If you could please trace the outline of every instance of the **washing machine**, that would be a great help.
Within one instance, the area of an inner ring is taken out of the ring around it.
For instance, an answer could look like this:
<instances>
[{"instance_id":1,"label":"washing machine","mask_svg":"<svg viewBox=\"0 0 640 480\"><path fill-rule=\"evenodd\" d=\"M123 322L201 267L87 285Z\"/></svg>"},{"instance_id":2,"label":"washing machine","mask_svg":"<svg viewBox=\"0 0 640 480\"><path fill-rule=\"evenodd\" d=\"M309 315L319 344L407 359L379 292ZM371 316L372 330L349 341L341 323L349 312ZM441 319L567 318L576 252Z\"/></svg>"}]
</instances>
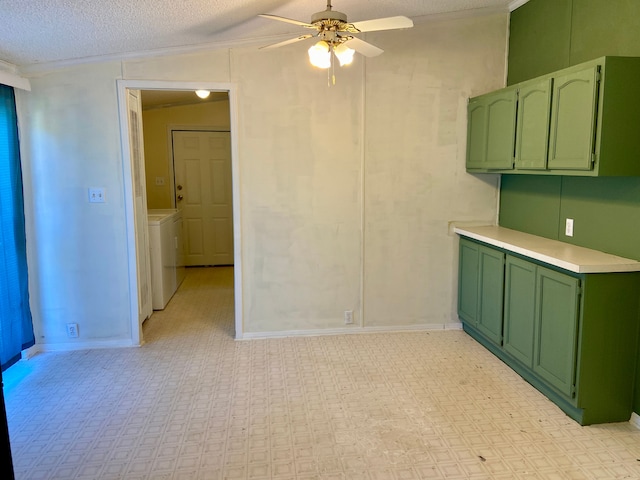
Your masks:
<instances>
[{"instance_id":1,"label":"washing machine","mask_svg":"<svg viewBox=\"0 0 640 480\"><path fill-rule=\"evenodd\" d=\"M152 297L152 309L157 310L163 310L176 291L184 276L184 266L182 242L182 219L181 212L176 209L151 209L147 213L149 236L151 271Z\"/></svg>"}]
</instances>

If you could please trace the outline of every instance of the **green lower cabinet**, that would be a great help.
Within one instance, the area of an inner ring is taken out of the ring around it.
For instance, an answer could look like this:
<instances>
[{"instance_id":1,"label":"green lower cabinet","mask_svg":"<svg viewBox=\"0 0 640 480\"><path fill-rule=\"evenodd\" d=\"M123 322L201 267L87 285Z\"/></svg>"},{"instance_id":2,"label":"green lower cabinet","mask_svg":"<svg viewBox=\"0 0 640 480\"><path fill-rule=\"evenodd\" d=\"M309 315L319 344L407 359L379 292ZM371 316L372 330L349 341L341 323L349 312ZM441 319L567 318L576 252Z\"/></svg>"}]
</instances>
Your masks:
<instances>
[{"instance_id":1,"label":"green lower cabinet","mask_svg":"<svg viewBox=\"0 0 640 480\"><path fill-rule=\"evenodd\" d=\"M501 345L502 339L503 296L504 286L504 253L477 243L461 239L460 244L459 269L458 312L461 319L468 325L482 333L486 338L497 345Z\"/></svg>"},{"instance_id":2,"label":"green lower cabinet","mask_svg":"<svg viewBox=\"0 0 640 480\"><path fill-rule=\"evenodd\" d=\"M477 322L477 328L485 335L496 344L500 345L502 341L503 317L504 266L505 255L501 252L481 246L479 250L479 311Z\"/></svg>"},{"instance_id":3,"label":"green lower cabinet","mask_svg":"<svg viewBox=\"0 0 640 480\"><path fill-rule=\"evenodd\" d=\"M459 249L459 270L458 299L458 313L461 319L465 322L475 325L477 320L478 310L478 286L479 282L478 273L478 264L479 246L478 244L461 239Z\"/></svg>"},{"instance_id":4,"label":"green lower cabinet","mask_svg":"<svg viewBox=\"0 0 640 480\"><path fill-rule=\"evenodd\" d=\"M534 360L533 370L562 394L571 399L575 394L575 376L576 360L577 322L579 298L579 279L543 267L537 266L536 283Z\"/></svg>"},{"instance_id":5,"label":"green lower cabinet","mask_svg":"<svg viewBox=\"0 0 640 480\"><path fill-rule=\"evenodd\" d=\"M579 297L579 279L535 264L517 257L507 255L506 266L504 330L505 330L504 350L533 371L561 394L571 400L575 394L576 343Z\"/></svg>"},{"instance_id":6,"label":"green lower cabinet","mask_svg":"<svg viewBox=\"0 0 640 480\"><path fill-rule=\"evenodd\" d=\"M507 255L506 262L504 320L504 350L529 368L533 368L534 333L536 290L536 266L532 263L513 256Z\"/></svg>"},{"instance_id":7,"label":"green lower cabinet","mask_svg":"<svg viewBox=\"0 0 640 480\"><path fill-rule=\"evenodd\" d=\"M582 425L611 422L629 421L632 410L640 317L640 272L616 273L577 274L512 254L507 251L461 237L460 246L459 313L465 331L481 343L556 404L568 415ZM470 311L470 316L463 313L462 306ZM496 304L500 299L502 306Z\"/></svg>"}]
</instances>

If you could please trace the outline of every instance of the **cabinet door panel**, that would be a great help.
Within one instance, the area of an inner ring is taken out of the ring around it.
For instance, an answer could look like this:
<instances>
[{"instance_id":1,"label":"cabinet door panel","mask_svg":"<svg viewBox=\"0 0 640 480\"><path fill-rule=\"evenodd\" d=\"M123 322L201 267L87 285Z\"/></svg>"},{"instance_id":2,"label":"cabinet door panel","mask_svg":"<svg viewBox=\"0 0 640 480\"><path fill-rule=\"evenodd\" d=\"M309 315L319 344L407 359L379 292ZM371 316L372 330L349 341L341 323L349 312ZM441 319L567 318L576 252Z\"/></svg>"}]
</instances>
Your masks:
<instances>
[{"instance_id":1,"label":"cabinet door panel","mask_svg":"<svg viewBox=\"0 0 640 480\"><path fill-rule=\"evenodd\" d=\"M507 256L506 265L504 320L504 350L530 368L533 368L533 355L534 341L536 270L536 266L530 262L511 256Z\"/></svg>"},{"instance_id":2,"label":"cabinet door panel","mask_svg":"<svg viewBox=\"0 0 640 480\"><path fill-rule=\"evenodd\" d=\"M516 90L509 90L492 96L487 105L487 134L486 157L486 167L490 169L513 169L513 163L516 120Z\"/></svg>"},{"instance_id":3,"label":"cabinet door panel","mask_svg":"<svg viewBox=\"0 0 640 480\"><path fill-rule=\"evenodd\" d=\"M598 88L597 78L598 68L594 66L577 72L556 77L554 81L548 166L551 169L567 169L590 170L592 166L592 154L594 150L596 109Z\"/></svg>"},{"instance_id":4,"label":"cabinet door panel","mask_svg":"<svg viewBox=\"0 0 640 480\"><path fill-rule=\"evenodd\" d=\"M478 301L478 245L474 243L461 239L459 251L459 271L458 294L458 313L461 319L466 322L475 325L477 319Z\"/></svg>"},{"instance_id":5,"label":"cabinet door panel","mask_svg":"<svg viewBox=\"0 0 640 480\"><path fill-rule=\"evenodd\" d=\"M466 168L485 168L484 164L486 148L486 130L487 132L486 106L484 102L480 100L471 100L468 106L468 127L467 150L467 157Z\"/></svg>"},{"instance_id":6,"label":"cabinet door panel","mask_svg":"<svg viewBox=\"0 0 640 480\"><path fill-rule=\"evenodd\" d=\"M568 397L572 397L575 378L579 280L564 274L538 266L536 293L536 325L534 359L534 371L562 393Z\"/></svg>"},{"instance_id":7,"label":"cabinet door panel","mask_svg":"<svg viewBox=\"0 0 640 480\"><path fill-rule=\"evenodd\" d=\"M549 139L549 129L551 105L552 79L547 79L531 85L527 85L520 88L518 102L518 106L516 142L516 156L515 163L517 169L546 169Z\"/></svg>"},{"instance_id":8,"label":"cabinet door panel","mask_svg":"<svg viewBox=\"0 0 640 480\"><path fill-rule=\"evenodd\" d=\"M498 345L502 344L503 304L504 278L504 253L489 248L479 247L479 314L477 324L477 328L488 338Z\"/></svg>"}]
</instances>

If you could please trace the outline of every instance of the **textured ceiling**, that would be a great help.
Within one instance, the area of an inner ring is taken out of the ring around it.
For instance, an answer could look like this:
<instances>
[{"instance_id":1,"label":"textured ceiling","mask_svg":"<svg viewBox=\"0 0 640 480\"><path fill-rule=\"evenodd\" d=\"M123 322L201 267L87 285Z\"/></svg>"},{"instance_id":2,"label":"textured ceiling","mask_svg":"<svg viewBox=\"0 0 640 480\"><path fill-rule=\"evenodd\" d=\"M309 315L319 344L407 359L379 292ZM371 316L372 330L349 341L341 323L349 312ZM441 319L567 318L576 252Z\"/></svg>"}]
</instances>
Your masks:
<instances>
[{"instance_id":1,"label":"textured ceiling","mask_svg":"<svg viewBox=\"0 0 640 480\"><path fill-rule=\"evenodd\" d=\"M174 48L262 39L286 33L298 34L304 31L298 26L257 17L261 13L269 13L308 22L312 13L325 10L326 0L75 0L0 0L0 59L16 66L65 61L107 55L112 56ZM333 0L333 8L347 14L350 22L390 16L402 15L414 18L473 9L507 9L515 0Z\"/></svg>"}]
</instances>

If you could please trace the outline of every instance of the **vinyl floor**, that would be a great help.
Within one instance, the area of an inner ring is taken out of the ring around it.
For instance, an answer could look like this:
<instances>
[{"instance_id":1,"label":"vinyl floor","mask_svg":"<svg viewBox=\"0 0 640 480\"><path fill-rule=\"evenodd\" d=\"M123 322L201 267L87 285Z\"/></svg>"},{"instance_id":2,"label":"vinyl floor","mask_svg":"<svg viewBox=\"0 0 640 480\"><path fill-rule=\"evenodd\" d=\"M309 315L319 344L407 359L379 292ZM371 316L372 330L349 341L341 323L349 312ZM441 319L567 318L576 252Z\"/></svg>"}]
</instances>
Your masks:
<instances>
[{"instance_id":1,"label":"vinyl floor","mask_svg":"<svg viewBox=\"0 0 640 480\"><path fill-rule=\"evenodd\" d=\"M5 371L5 391L16 476L20 480L55 479L212 479L290 480L531 479L640 479L640 430L628 423L581 427L485 349L461 331L437 331L343 335L234 341L233 268L189 269L187 278L165 310L154 314L144 324L145 345L140 348L103 349L40 354Z\"/></svg>"}]
</instances>

